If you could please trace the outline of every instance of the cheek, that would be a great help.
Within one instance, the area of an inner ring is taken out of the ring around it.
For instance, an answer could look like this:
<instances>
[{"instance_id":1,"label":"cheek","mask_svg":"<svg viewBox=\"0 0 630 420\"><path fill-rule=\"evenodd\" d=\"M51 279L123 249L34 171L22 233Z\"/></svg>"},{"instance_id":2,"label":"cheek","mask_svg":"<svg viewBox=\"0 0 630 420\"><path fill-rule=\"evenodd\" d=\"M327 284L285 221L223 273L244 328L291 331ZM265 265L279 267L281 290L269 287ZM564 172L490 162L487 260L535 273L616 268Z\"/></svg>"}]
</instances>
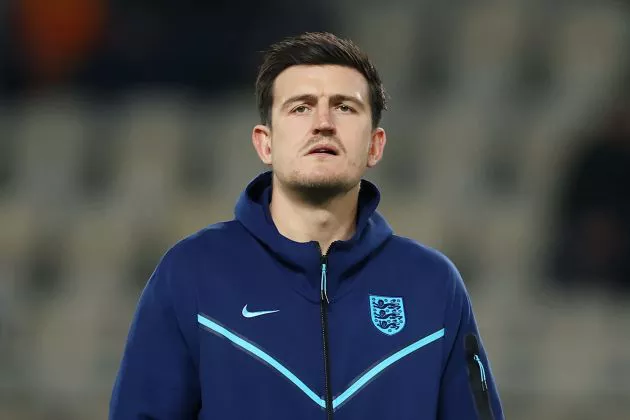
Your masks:
<instances>
[{"instance_id":1,"label":"cheek","mask_svg":"<svg viewBox=\"0 0 630 420\"><path fill-rule=\"evenodd\" d=\"M278 122L278 126L277 130L281 132L283 136L301 137L310 131L313 123L312 116L306 115L301 115L297 116L293 116L286 118L281 118Z\"/></svg>"},{"instance_id":2,"label":"cheek","mask_svg":"<svg viewBox=\"0 0 630 420\"><path fill-rule=\"evenodd\" d=\"M346 146L348 148L351 155L358 158L362 160L366 158L366 157L369 152L371 144L371 131L361 130L355 130L344 137L347 139ZM340 138L344 139L343 133Z\"/></svg>"},{"instance_id":3,"label":"cheek","mask_svg":"<svg viewBox=\"0 0 630 420\"><path fill-rule=\"evenodd\" d=\"M274 146L277 145L283 149L287 150L292 148L294 149L303 146L305 140L310 132L310 123L306 122L306 118L297 118L293 119L289 119L282 121L278 126L273 128L273 132Z\"/></svg>"},{"instance_id":4,"label":"cheek","mask_svg":"<svg viewBox=\"0 0 630 420\"><path fill-rule=\"evenodd\" d=\"M277 164L291 160L295 155L296 151L296 147L292 141L291 143L291 138L277 133L274 137L272 143L272 160Z\"/></svg>"}]
</instances>

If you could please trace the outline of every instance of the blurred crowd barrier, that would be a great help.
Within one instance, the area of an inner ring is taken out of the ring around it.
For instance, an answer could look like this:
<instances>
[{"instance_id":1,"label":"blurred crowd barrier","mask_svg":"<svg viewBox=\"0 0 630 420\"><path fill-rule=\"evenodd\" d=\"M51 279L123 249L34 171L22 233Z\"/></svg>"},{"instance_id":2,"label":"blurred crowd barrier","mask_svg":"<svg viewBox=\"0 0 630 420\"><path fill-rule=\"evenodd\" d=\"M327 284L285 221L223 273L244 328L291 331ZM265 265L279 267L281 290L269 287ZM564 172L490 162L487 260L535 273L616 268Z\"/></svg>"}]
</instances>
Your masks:
<instances>
[{"instance_id":1,"label":"blurred crowd barrier","mask_svg":"<svg viewBox=\"0 0 630 420\"><path fill-rule=\"evenodd\" d=\"M629 15L624 2L566 2L514 1L455 6L444 2L362 2L346 0L331 9L342 24L341 34L352 37L376 61L392 99L383 123L389 135L383 163L367 174L384 193L380 209L398 234L410 236L451 256L466 280L509 420L628 419L630 408L630 298L605 287L566 290L550 279L546 269L558 223L554 218L566 173L586 134L605 120L628 83ZM50 89L0 99L0 419L106 419L108 401L133 311L140 293L159 258L175 241L213 222L231 218L234 202L245 184L263 169L250 143L251 128L257 121L252 84L202 98L173 86L131 89L114 96L87 94L79 89Z\"/></svg>"}]
</instances>

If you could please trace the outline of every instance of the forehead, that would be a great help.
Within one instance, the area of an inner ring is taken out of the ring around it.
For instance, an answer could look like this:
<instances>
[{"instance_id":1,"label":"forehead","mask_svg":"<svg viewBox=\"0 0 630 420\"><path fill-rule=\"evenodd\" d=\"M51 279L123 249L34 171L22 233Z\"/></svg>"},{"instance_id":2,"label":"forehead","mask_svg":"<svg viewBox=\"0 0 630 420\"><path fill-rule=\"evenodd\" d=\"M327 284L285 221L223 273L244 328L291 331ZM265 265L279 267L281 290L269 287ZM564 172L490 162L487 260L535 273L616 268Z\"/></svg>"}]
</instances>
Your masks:
<instances>
[{"instance_id":1,"label":"forehead","mask_svg":"<svg viewBox=\"0 0 630 420\"><path fill-rule=\"evenodd\" d=\"M338 65L296 65L286 69L277 76L274 85L274 104L282 103L283 99L298 94L313 94L319 96L324 95L343 94L354 97L363 101L367 101L368 89L368 85L364 76L358 71L352 68Z\"/></svg>"}]
</instances>

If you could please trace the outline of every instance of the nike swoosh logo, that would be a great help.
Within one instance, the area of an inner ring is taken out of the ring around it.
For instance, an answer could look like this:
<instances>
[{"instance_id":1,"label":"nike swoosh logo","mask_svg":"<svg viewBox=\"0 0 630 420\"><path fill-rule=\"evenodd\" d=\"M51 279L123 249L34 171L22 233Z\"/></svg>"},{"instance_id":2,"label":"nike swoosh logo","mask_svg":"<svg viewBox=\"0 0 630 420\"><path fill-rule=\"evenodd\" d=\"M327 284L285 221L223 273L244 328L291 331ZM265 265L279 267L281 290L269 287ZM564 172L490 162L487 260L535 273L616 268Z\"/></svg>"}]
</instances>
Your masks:
<instances>
[{"instance_id":1,"label":"nike swoosh logo","mask_svg":"<svg viewBox=\"0 0 630 420\"><path fill-rule=\"evenodd\" d=\"M259 311L251 312L247 310L247 305L245 305L242 310L242 315L246 318L251 318L273 313L277 312L280 310L275 310Z\"/></svg>"}]
</instances>

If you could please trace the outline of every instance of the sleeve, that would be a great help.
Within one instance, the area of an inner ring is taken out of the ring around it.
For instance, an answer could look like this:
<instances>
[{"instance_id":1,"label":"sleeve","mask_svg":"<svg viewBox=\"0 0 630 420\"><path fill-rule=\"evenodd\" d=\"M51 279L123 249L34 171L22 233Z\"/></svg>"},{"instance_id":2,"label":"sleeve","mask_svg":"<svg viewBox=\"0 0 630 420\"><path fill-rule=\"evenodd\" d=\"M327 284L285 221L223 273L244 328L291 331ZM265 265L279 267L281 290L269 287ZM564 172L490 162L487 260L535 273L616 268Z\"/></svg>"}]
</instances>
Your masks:
<instances>
[{"instance_id":1,"label":"sleeve","mask_svg":"<svg viewBox=\"0 0 630 420\"><path fill-rule=\"evenodd\" d=\"M200 388L197 371L177 318L173 304L174 298L171 289L171 270L163 259L149 280L141 296L131 325L120 366L111 397L109 420L175 420L196 419L200 406Z\"/></svg>"},{"instance_id":2,"label":"sleeve","mask_svg":"<svg viewBox=\"0 0 630 420\"><path fill-rule=\"evenodd\" d=\"M470 299L460 275L455 267L449 263L449 271L451 292L445 315L446 323L445 361L441 380L438 415L438 420L505 420L497 388L491 369L476 323ZM471 341L477 342L473 347ZM493 416L489 413L490 409Z\"/></svg>"}]
</instances>

